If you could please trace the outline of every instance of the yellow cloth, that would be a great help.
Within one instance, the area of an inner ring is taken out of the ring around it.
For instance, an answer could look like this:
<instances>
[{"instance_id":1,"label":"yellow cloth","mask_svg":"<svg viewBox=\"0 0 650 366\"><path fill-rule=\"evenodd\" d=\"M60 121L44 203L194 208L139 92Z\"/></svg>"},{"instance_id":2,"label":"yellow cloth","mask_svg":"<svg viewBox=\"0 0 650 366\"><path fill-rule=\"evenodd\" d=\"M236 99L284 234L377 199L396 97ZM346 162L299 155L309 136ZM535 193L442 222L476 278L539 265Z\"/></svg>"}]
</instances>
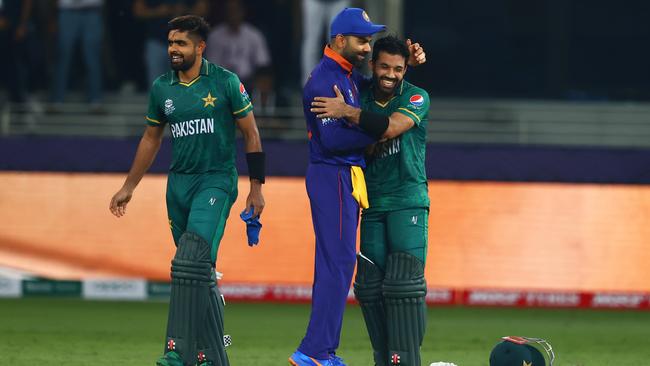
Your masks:
<instances>
[{"instance_id":1,"label":"yellow cloth","mask_svg":"<svg viewBox=\"0 0 650 366\"><path fill-rule=\"evenodd\" d=\"M359 204L361 208L365 209L369 208L369 204L367 191L366 184L363 171L361 167L357 166L351 166L351 171L352 189L353 187L352 195Z\"/></svg>"}]
</instances>

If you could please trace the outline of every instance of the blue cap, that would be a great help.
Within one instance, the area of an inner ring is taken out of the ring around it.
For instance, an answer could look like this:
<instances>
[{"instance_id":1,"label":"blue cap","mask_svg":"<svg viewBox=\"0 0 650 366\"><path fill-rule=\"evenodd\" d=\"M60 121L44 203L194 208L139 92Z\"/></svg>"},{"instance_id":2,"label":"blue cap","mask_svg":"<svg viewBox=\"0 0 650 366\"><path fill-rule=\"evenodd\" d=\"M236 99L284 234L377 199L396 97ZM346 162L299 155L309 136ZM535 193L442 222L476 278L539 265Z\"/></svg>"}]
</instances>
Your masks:
<instances>
[{"instance_id":1,"label":"blue cap","mask_svg":"<svg viewBox=\"0 0 650 366\"><path fill-rule=\"evenodd\" d=\"M373 24L365 11L360 8L345 8L335 16L331 24L330 31L330 38L334 38L338 34L344 35L369 36L386 29L386 25Z\"/></svg>"}]
</instances>

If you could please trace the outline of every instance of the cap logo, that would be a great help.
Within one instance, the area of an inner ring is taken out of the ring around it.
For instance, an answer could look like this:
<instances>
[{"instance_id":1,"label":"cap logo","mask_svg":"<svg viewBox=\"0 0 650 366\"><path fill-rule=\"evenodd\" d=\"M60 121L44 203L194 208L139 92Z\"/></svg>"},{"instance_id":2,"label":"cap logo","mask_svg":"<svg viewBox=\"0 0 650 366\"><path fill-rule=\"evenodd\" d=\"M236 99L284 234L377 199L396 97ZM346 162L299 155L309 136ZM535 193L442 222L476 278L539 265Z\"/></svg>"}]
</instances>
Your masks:
<instances>
[{"instance_id":1,"label":"cap logo","mask_svg":"<svg viewBox=\"0 0 650 366\"><path fill-rule=\"evenodd\" d=\"M523 363L523 365L521 366L532 366L532 362L530 363L529 363L524 360Z\"/></svg>"},{"instance_id":2,"label":"cap logo","mask_svg":"<svg viewBox=\"0 0 650 366\"><path fill-rule=\"evenodd\" d=\"M364 10L362 13L362 17L363 17L365 21L370 22L370 19L368 15Z\"/></svg>"}]
</instances>

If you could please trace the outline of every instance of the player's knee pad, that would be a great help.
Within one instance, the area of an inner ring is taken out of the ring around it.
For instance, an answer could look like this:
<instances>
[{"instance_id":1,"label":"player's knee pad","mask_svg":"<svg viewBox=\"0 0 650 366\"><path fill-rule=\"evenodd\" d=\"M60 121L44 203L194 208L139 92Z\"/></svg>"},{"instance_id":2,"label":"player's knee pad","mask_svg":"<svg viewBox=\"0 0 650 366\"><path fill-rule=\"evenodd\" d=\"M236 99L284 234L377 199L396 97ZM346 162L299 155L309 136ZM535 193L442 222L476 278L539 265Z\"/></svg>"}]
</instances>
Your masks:
<instances>
[{"instance_id":1,"label":"player's knee pad","mask_svg":"<svg viewBox=\"0 0 650 366\"><path fill-rule=\"evenodd\" d=\"M383 271L366 257L365 258L360 252L357 256L357 271L354 284L354 290L355 296L361 307L367 329L373 349L374 357L376 366L387 366L386 360L387 352L386 321L382 291L384 275Z\"/></svg>"},{"instance_id":2,"label":"player's knee pad","mask_svg":"<svg viewBox=\"0 0 650 366\"><path fill-rule=\"evenodd\" d=\"M383 292L384 296L391 299L410 298L416 298L424 300L426 293L426 282L424 276L424 265L422 261L416 257L410 254L402 252L390 253L387 258L386 272L383 285Z\"/></svg>"},{"instance_id":3,"label":"player's knee pad","mask_svg":"<svg viewBox=\"0 0 650 366\"><path fill-rule=\"evenodd\" d=\"M196 364L198 330L204 326L207 313L210 303L210 290L212 265L211 265L209 244L197 234L186 232L180 237L176 253L171 264L171 278L172 282L167 330L167 341L165 347L165 352L174 351L180 355L186 364Z\"/></svg>"},{"instance_id":4,"label":"player's knee pad","mask_svg":"<svg viewBox=\"0 0 650 366\"><path fill-rule=\"evenodd\" d=\"M415 365L419 366L421 362L419 349L422 343L426 325L426 282L424 278L424 265L422 261L408 253L399 252L390 254L387 259L386 272L383 285L383 293L385 301L388 338L388 360L390 365L402 365L406 366Z\"/></svg>"},{"instance_id":5,"label":"player's knee pad","mask_svg":"<svg viewBox=\"0 0 650 366\"><path fill-rule=\"evenodd\" d=\"M360 253L357 256L357 270L354 285L354 292L357 299L360 303L371 303L379 301L383 301L382 292L382 287L384 276L383 271L376 265Z\"/></svg>"}]
</instances>

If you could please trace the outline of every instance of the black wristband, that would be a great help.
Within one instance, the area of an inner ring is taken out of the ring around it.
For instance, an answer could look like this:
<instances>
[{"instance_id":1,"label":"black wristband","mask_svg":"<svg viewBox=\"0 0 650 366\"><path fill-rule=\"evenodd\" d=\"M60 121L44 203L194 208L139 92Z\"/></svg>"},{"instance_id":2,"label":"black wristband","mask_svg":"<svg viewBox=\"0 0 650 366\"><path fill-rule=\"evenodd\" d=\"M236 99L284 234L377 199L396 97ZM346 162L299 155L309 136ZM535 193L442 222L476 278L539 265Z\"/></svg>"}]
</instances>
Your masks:
<instances>
[{"instance_id":1,"label":"black wristband","mask_svg":"<svg viewBox=\"0 0 650 366\"><path fill-rule=\"evenodd\" d=\"M359 127L374 137L380 139L388 128L389 124L389 117L379 114L362 110L360 114L359 121Z\"/></svg>"},{"instance_id":2,"label":"black wristband","mask_svg":"<svg viewBox=\"0 0 650 366\"><path fill-rule=\"evenodd\" d=\"M250 179L258 179L261 183L265 183L265 152L249 152L251 153L246 153L246 157Z\"/></svg>"}]
</instances>

